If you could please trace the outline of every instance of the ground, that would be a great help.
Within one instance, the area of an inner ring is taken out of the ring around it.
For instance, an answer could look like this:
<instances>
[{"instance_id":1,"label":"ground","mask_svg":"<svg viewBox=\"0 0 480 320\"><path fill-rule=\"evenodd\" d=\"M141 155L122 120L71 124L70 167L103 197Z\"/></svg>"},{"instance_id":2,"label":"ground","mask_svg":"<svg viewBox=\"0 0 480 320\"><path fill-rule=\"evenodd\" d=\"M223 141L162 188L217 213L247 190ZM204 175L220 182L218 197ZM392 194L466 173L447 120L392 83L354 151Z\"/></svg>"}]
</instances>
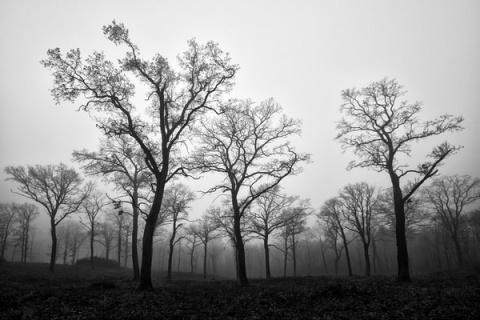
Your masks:
<instances>
[{"instance_id":1,"label":"ground","mask_svg":"<svg viewBox=\"0 0 480 320\"><path fill-rule=\"evenodd\" d=\"M410 284L398 283L393 277L306 277L265 280L252 280L250 285L243 287L231 280L203 280L199 277L186 274L174 274L175 281L167 282L162 275L155 275L155 290L151 292L140 292L136 290L138 283L131 281L131 270L92 270L88 268L58 265L54 274L49 273L47 264L11 264L0 266L0 319L480 319L480 275L473 273L453 274L445 273L413 278Z\"/></svg>"}]
</instances>

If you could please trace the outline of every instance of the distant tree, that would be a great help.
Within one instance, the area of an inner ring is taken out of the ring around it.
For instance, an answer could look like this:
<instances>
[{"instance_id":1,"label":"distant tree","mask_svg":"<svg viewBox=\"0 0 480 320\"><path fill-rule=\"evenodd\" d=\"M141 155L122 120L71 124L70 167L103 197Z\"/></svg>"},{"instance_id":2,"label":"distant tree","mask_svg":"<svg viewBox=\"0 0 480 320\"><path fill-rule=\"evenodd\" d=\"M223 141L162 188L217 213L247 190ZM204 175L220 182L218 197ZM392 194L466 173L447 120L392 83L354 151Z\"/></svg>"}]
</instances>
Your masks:
<instances>
[{"instance_id":1,"label":"distant tree","mask_svg":"<svg viewBox=\"0 0 480 320\"><path fill-rule=\"evenodd\" d=\"M291 255L293 263L293 275L296 276L297 274L297 245L300 239L301 234L308 230L306 223L311 210L310 207L310 203L309 199L299 201L301 202L297 205L286 209L286 214L288 223L285 226L285 232L288 240L290 244L289 247L291 251Z\"/></svg>"},{"instance_id":2,"label":"distant tree","mask_svg":"<svg viewBox=\"0 0 480 320\"><path fill-rule=\"evenodd\" d=\"M0 222L1 250L1 254L0 259L4 259L5 252L9 244L9 238L14 230L14 226L17 220L16 219L18 212L14 203L2 203L0 206Z\"/></svg>"},{"instance_id":3,"label":"distant tree","mask_svg":"<svg viewBox=\"0 0 480 320\"><path fill-rule=\"evenodd\" d=\"M288 118L282 114L282 108L271 99L256 106L252 101L234 101L224 106L221 114L208 122L204 121L201 130L196 134L200 137L201 145L197 150L193 161L194 167L204 172L216 172L224 175L224 181L210 189L206 192L212 193L219 190L228 194L230 202L232 206L234 227L239 266L239 280L242 285L249 284L246 272L245 253L241 231L241 220L253 202L263 194L270 191L286 177L300 172L299 164L309 159L309 155L297 153L290 145L288 138L301 132L299 120Z\"/></svg>"},{"instance_id":4,"label":"distant tree","mask_svg":"<svg viewBox=\"0 0 480 320\"><path fill-rule=\"evenodd\" d=\"M146 193L150 190L152 179L151 173L145 161L143 152L136 142L129 136L124 135L120 136L113 135L100 140L100 146L98 151L92 152L85 149L73 152L73 156L75 161L83 163L82 168L88 175L94 176L103 175L105 181L114 185L116 190L127 196L132 209L131 213L122 210L123 213L132 216L132 260L134 280L140 280L140 269L138 261L138 220L140 213L141 199L146 197ZM121 201L117 201L117 203L120 209Z\"/></svg>"},{"instance_id":5,"label":"distant tree","mask_svg":"<svg viewBox=\"0 0 480 320\"><path fill-rule=\"evenodd\" d=\"M217 267L216 269L218 259L222 253L225 249L225 245L218 239L214 239L214 240L209 242L208 247L209 245L208 256L212 264L212 269L213 275L217 275Z\"/></svg>"},{"instance_id":6,"label":"distant tree","mask_svg":"<svg viewBox=\"0 0 480 320\"><path fill-rule=\"evenodd\" d=\"M86 232L84 232L82 227L80 223L76 221L68 221L67 224L72 224L71 228L70 228L72 236L71 244L70 249L72 261L71 260L72 265L75 265L80 248L82 247L86 240L88 236Z\"/></svg>"},{"instance_id":7,"label":"distant tree","mask_svg":"<svg viewBox=\"0 0 480 320\"><path fill-rule=\"evenodd\" d=\"M392 185L395 211L398 273L398 280L403 281L410 281L410 276L405 225L405 204L423 183L438 172L438 168L447 157L457 152L460 147L445 142L435 147L429 155L432 161L419 164L417 168L411 168L406 163L402 163L402 155L410 156L412 143L450 131L458 131L463 129L461 125L463 118L450 115L443 115L437 119L421 122L418 118L421 108L421 103L410 104L405 101L397 101L405 94L400 84L394 79L390 80L385 78L362 89L348 89L342 91L343 104L339 107L344 116L337 126L339 132L336 138L340 141L343 149L353 149L354 154L359 158L359 162L353 161L348 165L348 169L357 167L368 168L388 172ZM405 194L402 189L401 179L410 174L414 174L418 176Z\"/></svg>"},{"instance_id":8,"label":"distant tree","mask_svg":"<svg viewBox=\"0 0 480 320\"><path fill-rule=\"evenodd\" d=\"M327 235L330 239L330 241L334 241L331 239L336 239L335 233L341 238L345 252L347 262L349 277L353 276L351 263L349 250L348 245L353 239L348 240L347 237L346 220L344 216L344 209L343 203L339 196L332 198L328 199L322 206L318 217L326 223L327 227ZM331 242L331 246L335 246L336 249L336 243ZM338 254L337 257L339 259Z\"/></svg>"},{"instance_id":9,"label":"distant tree","mask_svg":"<svg viewBox=\"0 0 480 320\"><path fill-rule=\"evenodd\" d=\"M207 270L208 248L208 243L212 240L218 238L218 233L216 232L220 226L214 222L212 212L220 209L214 207L210 207L202 216L198 222L197 236L203 245L204 249L203 273L203 277L206 279Z\"/></svg>"},{"instance_id":10,"label":"distant tree","mask_svg":"<svg viewBox=\"0 0 480 320\"><path fill-rule=\"evenodd\" d=\"M455 248L459 267L462 268L464 263L463 255L460 243L459 234L465 207L479 200L480 198L480 178L473 178L468 175L454 175L452 176L444 176L435 178L429 187L424 189L428 197L428 201L431 203L441 223L450 236Z\"/></svg>"},{"instance_id":11,"label":"distant tree","mask_svg":"<svg viewBox=\"0 0 480 320\"><path fill-rule=\"evenodd\" d=\"M17 223L17 228L19 237L19 241L21 249L21 262L26 263L29 246L30 234L30 230L32 226L32 222L39 216L39 211L37 206L33 204L28 203L21 204L15 205L16 209L18 213L16 217Z\"/></svg>"},{"instance_id":12,"label":"distant tree","mask_svg":"<svg viewBox=\"0 0 480 320\"><path fill-rule=\"evenodd\" d=\"M124 45L128 51L124 59L118 61L119 67L106 59L103 53L95 52L84 61L81 57L79 49L69 51L64 58L58 48L49 50L47 59L41 63L53 71L54 83L52 93L57 103L62 100L74 102L81 94L87 101L80 109L96 115L99 128L107 135L131 136L142 150L145 161L154 178L153 189L154 196L150 212L146 215L142 249L142 263L139 290L153 290L151 279L154 235L166 185L177 174L185 174L179 154L180 147L184 145L186 135L197 119L208 111L215 109L223 94L233 86L233 79L238 67L230 62L229 56L221 51L216 43L210 42L202 46L194 40L189 41L189 49L177 59L180 71L175 71L164 57L158 54L150 61L141 59L139 48L131 41L128 30L120 23L113 22L103 28L104 35L116 45ZM128 76L129 73L137 78L139 83L146 86L148 100L144 109L147 116L141 116L139 109L133 105L135 94L133 82Z\"/></svg>"},{"instance_id":13,"label":"distant tree","mask_svg":"<svg viewBox=\"0 0 480 320\"><path fill-rule=\"evenodd\" d=\"M295 201L297 200L297 197L288 196L280 193L280 186L278 185L269 191L264 193L257 198L255 202L255 208L250 211L250 213L252 224L251 232L255 234L255 237L262 239L263 243L265 259L265 270L267 279L271 279L269 246L269 236L278 229L284 227L288 222L287 216L284 214L284 209L291 205Z\"/></svg>"},{"instance_id":14,"label":"distant tree","mask_svg":"<svg viewBox=\"0 0 480 320\"><path fill-rule=\"evenodd\" d=\"M61 251L60 252L60 256L62 259L63 264L67 264L67 260L69 256L71 247L73 243L73 226L72 221L66 221L66 222L59 226L57 232L58 243L58 247Z\"/></svg>"},{"instance_id":15,"label":"distant tree","mask_svg":"<svg viewBox=\"0 0 480 320\"><path fill-rule=\"evenodd\" d=\"M182 227L184 223L188 218L188 211L190 203L195 199L194 193L184 184L176 183L178 184L173 184L165 190L164 199L162 205L163 214L167 217L167 221L171 223L171 228L169 243L169 250L167 274L167 279L171 280L173 254L175 245L183 238L183 236L177 237L178 230Z\"/></svg>"},{"instance_id":16,"label":"distant tree","mask_svg":"<svg viewBox=\"0 0 480 320\"><path fill-rule=\"evenodd\" d=\"M99 243L105 248L105 260L109 260L110 253L114 246L115 232L115 227L114 223L110 217L105 216L103 221L99 222L98 227L98 236L96 240Z\"/></svg>"},{"instance_id":17,"label":"distant tree","mask_svg":"<svg viewBox=\"0 0 480 320\"><path fill-rule=\"evenodd\" d=\"M102 217L102 208L106 206L107 204L103 195L97 191L98 192L92 192L89 196L83 203L80 210L86 214L87 218L85 221L80 218L80 222L85 228L88 232L90 240L90 253L91 267L93 270L94 266L95 257L94 250L94 243L99 232L96 228L99 228L100 220Z\"/></svg>"},{"instance_id":18,"label":"distant tree","mask_svg":"<svg viewBox=\"0 0 480 320\"><path fill-rule=\"evenodd\" d=\"M20 184L15 193L35 201L43 206L50 218L50 230L52 242L50 258L49 271L54 272L55 261L57 254L57 241L56 228L60 222L73 213L77 211L82 203L88 196L91 190L91 184L81 189L82 180L77 172L72 168L68 168L65 164L61 163L58 165L38 165L25 167L21 166L14 167L12 166L5 167L5 173L10 176L7 180L12 180Z\"/></svg>"},{"instance_id":19,"label":"distant tree","mask_svg":"<svg viewBox=\"0 0 480 320\"><path fill-rule=\"evenodd\" d=\"M346 221L345 228L357 234L363 246L364 257L366 266L365 271L365 276L370 276L371 272L371 263L369 253L375 226L376 226L377 215L379 214L379 199L374 186L370 185L364 182L347 185L340 193L340 197L344 207L344 217Z\"/></svg>"},{"instance_id":20,"label":"distant tree","mask_svg":"<svg viewBox=\"0 0 480 320\"><path fill-rule=\"evenodd\" d=\"M199 225L196 223L192 223L186 228L185 229L186 234L185 238L186 242L186 246L190 252L190 271L193 275L194 269L196 269L197 262L195 253L196 253L195 249L201 244L199 237Z\"/></svg>"}]
</instances>

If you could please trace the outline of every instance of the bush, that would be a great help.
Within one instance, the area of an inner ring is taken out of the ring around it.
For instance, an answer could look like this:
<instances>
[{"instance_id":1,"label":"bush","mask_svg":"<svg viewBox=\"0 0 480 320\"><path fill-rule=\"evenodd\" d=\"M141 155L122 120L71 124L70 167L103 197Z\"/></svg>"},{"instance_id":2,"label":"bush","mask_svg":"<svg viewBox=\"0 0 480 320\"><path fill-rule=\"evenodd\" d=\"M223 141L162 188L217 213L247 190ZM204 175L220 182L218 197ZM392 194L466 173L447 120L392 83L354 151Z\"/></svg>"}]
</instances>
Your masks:
<instances>
[{"instance_id":1,"label":"bush","mask_svg":"<svg viewBox=\"0 0 480 320\"><path fill-rule=\"evenodd\" d=\"M116 269L120 268L120 266L117 261L112 260L108 260L104 258L98 257L93 257L94 265L97 268L112 268ZM89 267L91 264L90 258L85 258L77 260L76 265L76 266L80 266Z\"/></svg>"}]
</instances>

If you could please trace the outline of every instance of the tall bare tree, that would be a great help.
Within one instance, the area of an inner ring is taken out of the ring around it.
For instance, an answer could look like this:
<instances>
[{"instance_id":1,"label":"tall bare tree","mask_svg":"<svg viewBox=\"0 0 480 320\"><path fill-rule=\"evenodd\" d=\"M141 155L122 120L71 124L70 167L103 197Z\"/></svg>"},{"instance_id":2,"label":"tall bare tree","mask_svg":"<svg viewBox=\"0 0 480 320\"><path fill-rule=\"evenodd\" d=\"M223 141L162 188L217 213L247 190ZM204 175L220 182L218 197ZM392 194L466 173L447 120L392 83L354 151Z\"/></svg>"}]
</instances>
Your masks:
<instances>
[{"instance_id":1,"label":"tall bare tree","mask_svg":"<svg viewBox=\"0 0 480 320\"><path fill-rule=\"evenodd\" d=\"M463 129L461 125L463 118L450 115L443 115L436 119L422 122L417 118L421 110L421 103L417 102L412 104L405 101L398 101L405 93L401 85L394 79L385 78L360 89L353 88L342 91L343 104L339 107L344 116L337 126L339 132L336 137L340 142L344 150L351 148L360 161L353 161L348 165L348 169L359 167L370 168L379 172L384 171L388 173L392 184L395 213L397 252L398 280L403 281L410 281L410 275L407 244L405 232L405 204L423 183L438 172L438 168L447 157L457 152L460 147L452 145L446 142L434 147L432 151L428 156L432 161L422 163L415 167L410 167L401 156L411 154L411 144L432 136L436 136L449 131L458 131ZM404 193L402 189L401 179L410 174L416 175L416 179L409 190Z\"/></svg>"},{"instance_id":2,"label":"tall bare tree","mask_svg":"<svg viewBox=\"0 0 480 320\"><path fill-rule=\"evenodd\" d=\"M428 196L428 200L434 208L439 220L451 238L455 248L459 267L463 268L464 260L460 242L460 230L462 223L462 218L465 214L464 210L466 206L480 200L480 179L472 177L468 175L455 175L451 176L444 176L435 178L429 187L424 189Z\"/></svg>"},{"instance_id":3,"label":"tall bare tree","mask_svg":"<svg viewBox=\"0 0 480 320\"><path fill-rule=\"evenodd\" d=\"M222 114L208 122L203 122L202 129L197 132L202 142L193 159L194 166L203 172L216 172L224 175L224 181L206 191L212 193L219 190L227 194L233 210L233 219L239 265L239 279L242 285L248 284L245 261L245 251L242 239L241 227L241 221L252 203L263 194L270 191L286 177L300 172L299 164L309 159L309 155L297 153L287 139L301 132L299 120L289 118L282 114L282 108L271 99L256 105L249 100L241 101L232 101L223 107Z\"/></svg>"},{"instance_id":4,"label":"tall bare tree","mask_svg":"<svg viewBox=\"0 0 480 320\"><path fill-rule=\"evenodd\" d=\"M201 244L199 237L199 225L196 223L192 223L185 229L186 233L185 238L186 242L186 246L187 248L190 252L190 270L191 274L193 274L195 269L196 269L197 261L195 253L196 253L195 249Z\"/></svg>"},{"instance_id":5,"label":"tall bare tree","mask_svg":"<svg viewBox=\"0 0 480 320\"><path fill-rule=\"evenodd\" d=\"M69 51L64 57L60 52L60 48L48 50L48 58L41 63L53 71L54 81L52 93L58 104L61 100L73 102L81 95L88 101L79 108L95 115L99 127L106 135L129 136L133 138L142 151L145 162L153 177L153 201L150 212L146 215L142 249L142 263L139 290L153 290L151 275L153 248L153 240L158 217L161 207L166 183L178 174L186 174L181 164L180 151L186 139L186 135L196 120L210 110L214 110L225 92L229 91L233 84L233 79L238 67L230 62L229 56L220 50L217 44L209 42L205 45L199 45L194 39L188 42L189 49L177 59L180 71L175 71L164 57L158 54L150 60L141 59L139 48L131 41L128 30L123 24L114 22L102 28L105 36L115 44L125 46L128 50L124 59L120 60L118 66L106 59L103 53L95 52L86 59L82 59L79 49ZM146 88L147 98L146 107L133 106L134 86L128 75L135 76ZM141 116L142 110L146 116Z\"/></svg>"},{"instance_id":6,"label":"tall bare tree","mask_svg":"<svg viewBox=\"0 0 480 320\"><path fill-rule=\"evenodd\" d=\"M297 274L297 245L300 239L301 234L308 230L307 223L307 218L310 214L311 210L310 205L310 199L304 199L300 200L298 205L290 207L286 209L286 220L289 222L284 226L287 239L289 243L289 248L291 251L291 255L293 263L293 275L296 276Z\"/></svg>"},{"instance_id":7,"label":"tall bare tree","mask_svg":"<svg viewBox=\"0 0 480 320\"><path fill-rule=\"evenodd\" d=\"M54 272L55 261L57 254L57 241L56 228L60 222L73 213L77 211L83 202L88 196L91 190L91 185L87 184L82 190L82 180L79 174L72 168L67 167L64 163L57 165L38 165L25 167L21 166L14 167L12 166L5 167L5 173L10 176L7 180L11 180L21 184L14 193L35 201L43 206L50 218L50 230L52 242L49 269L50 272Z\"/></svg>"},{"instance_id":8,"label":"tall bare tree","mask_svg":"<svg viewBox=\"0 0 480 320\"><path fill-rule=\"evenodd\" d=\"M92 152L85 149L73 152L74 160L83 163L82 168L88 175L94 176L103 175L104 179L108 183L112 183L116 190L128 197L132 212L124 211L125 214L131 214L133 219L132 226L132 260L134 280L140 280L140 269L138 261L138 220L140 213L141 199L147 196L143 194L150 190L152 179L151 173L144 159L144 155L141 149L135 141L131 137L126 135L118 136L113 136L101 138L99 150Z\"/></svg>"},{"instance_id":9,"label":"tall bare tree","mask_svg":"<svg viewBox=\"0 0 480 320\"><path fill-rule=\"evenodd\" d=\"M252 224L251 231L259 238L263 240L263 244L265 255L265 270L267 279L271 279L269 245L269 236L278 229L286 225L288 222L287 216L284 210L295 202L298 197L289 196L280 193L280 186L278 185L259 196L255 202L255 208L251 210L251 220Z\"/></svg>"}]
</instances>

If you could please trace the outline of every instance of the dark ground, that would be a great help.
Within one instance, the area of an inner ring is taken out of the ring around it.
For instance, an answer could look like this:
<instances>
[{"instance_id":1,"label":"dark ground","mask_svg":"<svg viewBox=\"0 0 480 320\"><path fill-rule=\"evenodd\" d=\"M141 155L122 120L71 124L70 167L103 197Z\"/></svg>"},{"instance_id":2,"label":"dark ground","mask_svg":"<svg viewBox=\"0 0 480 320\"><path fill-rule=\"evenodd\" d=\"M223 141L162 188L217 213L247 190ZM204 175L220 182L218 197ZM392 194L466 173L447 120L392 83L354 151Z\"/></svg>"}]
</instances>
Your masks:
<instances>
[{"instance_id":1,"label":"dark ground","mask_svg":"<svg viewBox=\"0 0 480 320\"><path fill-rule=\"evenodd\" d=\"M480 275L473 273L460 273L455 275L444 273L414 278L411 284L398 284L393 277L356 277L352 278L318 277L308 277L266 280L252 280L250 286L242 287L232 280L203 280L199 277L186 274L174 274L174 280L169 283L156 274L155 292L136 292L137 283L131 281L131 270L92 270L88 268L57 265L55 274L49 274L47 264L8 264L0 267L0 319L292 319L480 319Z\"/></svg>"}]
</instances>

